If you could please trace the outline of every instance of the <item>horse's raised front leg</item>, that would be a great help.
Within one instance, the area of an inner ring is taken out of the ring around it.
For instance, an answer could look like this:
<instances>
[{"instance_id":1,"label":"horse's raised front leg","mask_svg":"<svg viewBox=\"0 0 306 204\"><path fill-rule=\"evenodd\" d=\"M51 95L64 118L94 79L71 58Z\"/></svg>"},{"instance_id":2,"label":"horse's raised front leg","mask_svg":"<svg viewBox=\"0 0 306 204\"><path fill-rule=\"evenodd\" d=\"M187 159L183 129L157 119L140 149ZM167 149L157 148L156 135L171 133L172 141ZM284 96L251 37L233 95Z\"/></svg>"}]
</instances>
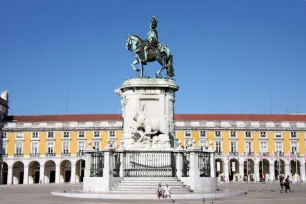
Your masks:
<instances>
[{"instance_id":1,"label":"horse's raised front leg","mask_svg":"<svg viewBox=\"0 0 306 204\"><path fill-rule=\"evenodd\" d=\"M134 66L140 62L136 59L131 65L134 71L139 72L140 70Z\"/></svg>"}]
</instances>

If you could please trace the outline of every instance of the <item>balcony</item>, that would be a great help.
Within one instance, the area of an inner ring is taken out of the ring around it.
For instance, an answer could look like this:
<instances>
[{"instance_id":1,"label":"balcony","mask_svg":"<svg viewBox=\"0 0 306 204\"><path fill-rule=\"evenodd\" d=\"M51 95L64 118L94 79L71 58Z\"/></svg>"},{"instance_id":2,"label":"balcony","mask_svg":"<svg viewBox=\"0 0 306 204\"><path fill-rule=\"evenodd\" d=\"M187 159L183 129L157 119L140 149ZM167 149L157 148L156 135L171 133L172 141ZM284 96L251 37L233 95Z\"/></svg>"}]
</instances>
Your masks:
<instances>
[{"instance_id":1,"label":"balcony","mask_svg":"<svg viewBox=\"0 0 306 204\"><path fill-rule=\"evenodd\" d=\"M284 156L285 155L284 152L279 152L279 156ZM278 152L275 152L275 156L277 156Z\"/></svg>"},{"instance_id":2,"label":"balcony","mask_svg":"<svg viewBox=\"0 0 306 204\"><path fill-rule=\"evenodd\" d=\"M84 156L86 154L82 151L81 151L77 153L77 156Z\"/></svg>"},{"instance_id":3,"label":"balcony","mask_svg":"<svg viewBox=\"0 0 306 204\"><path fill-rule=\"evenodd\" d=\"M32 153L31 152L30 157L39 157L41 155L38 153Z\"/></svg>"},{"instance_id":4,"label":"balcony","mask_svg":"<svg viewBox=\"0 0 306 204\"><path fill-rule=\"evenodd\" d=\"M57 154L53 153L46 153L46 155L45 153L46 157L53 157Z\"/></svg>"},{"instance_id":5,"label":"balcony","mask_svg":"<svg viewBox=\"0 0 306 204\"><path fill-rule=\"evenodd\" d=\"M234 156L238 156L239 153L237 152L230 152L229 155Z\"/></svg>"},{"instance_id":6,"label":"balcony","mask_svg":"<svg viewBox=\"0 0 306 204\"><path fill-rule=\"evenodd\" d=\"M71 153L67 153L69 152L65 153L61 153L61 156L71 156Z\"/></svg>"},{"instance_id":7,"label":"balcony","mask_svg":"<svg viewBox=\"0 0 306 204\"><path fill-rule=\"evenodd\" d=\"M255 152L248 152L247 155L250 156L254 156L255 154Z\"/></svg>"},{"instance_id":8,"label":"balcony","mask_svg":"<svg viewBox=\"0 0 306 204\"><path fill-rule=\"evenodd\" d=\"M265 156L269 156L269 152L263 152L262 155Z\"/></svg>"},{"instance_id":9,"label":"balcony","mask_svg":"<svg viewBox=\"0 0 306 204\"><path fill-rule=\"evenodd\" d=\"M7 154L0 154L0 158L4 158L8 156Z\"/></svg>"},{"instance_id":10,"label":"balcony","mask_svg":"<svg viewBox=\"0 0 306 204\"><path fill-rule=\"evenodd\" d=\"M24 154L14 154L14 157L24 157Z\"/></svg>"}]
</instances>

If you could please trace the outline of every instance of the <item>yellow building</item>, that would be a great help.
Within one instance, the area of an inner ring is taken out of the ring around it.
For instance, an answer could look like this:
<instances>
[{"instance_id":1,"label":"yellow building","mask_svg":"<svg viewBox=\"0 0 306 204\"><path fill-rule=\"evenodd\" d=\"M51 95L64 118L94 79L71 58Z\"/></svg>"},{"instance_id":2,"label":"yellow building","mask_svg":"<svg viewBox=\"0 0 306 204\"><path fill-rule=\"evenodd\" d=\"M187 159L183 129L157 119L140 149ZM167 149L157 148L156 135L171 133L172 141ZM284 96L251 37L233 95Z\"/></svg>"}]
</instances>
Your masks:
<instances>
[{"instance_id":1,"label":"yellow building","mask_svg":"<svg viewBox=\"0 0 306 204\"><path fill-rule=\"evenodd\" d=\"M289 175L296 179L305 181L305 169L306 115L267 115L245 114L176 114L175 119L176 138L185 146L189 140L196 140L196 146L204 148L212 143L216 151L216 175L220 180L241 181L248 179L250 181L274 181L281 174ZM0 181L4 184L16 184L81 182L84 172L85 163L83 151L87 148L88 141L92 141L95 147L101 150L107 145L107 141L113 141L118 149L122 135L122 115L110 114L94 114L92 115L51 115L29 116L7 116L2 122L1 146L2 160L0 170Z\"/></svg>"}]
</instances>

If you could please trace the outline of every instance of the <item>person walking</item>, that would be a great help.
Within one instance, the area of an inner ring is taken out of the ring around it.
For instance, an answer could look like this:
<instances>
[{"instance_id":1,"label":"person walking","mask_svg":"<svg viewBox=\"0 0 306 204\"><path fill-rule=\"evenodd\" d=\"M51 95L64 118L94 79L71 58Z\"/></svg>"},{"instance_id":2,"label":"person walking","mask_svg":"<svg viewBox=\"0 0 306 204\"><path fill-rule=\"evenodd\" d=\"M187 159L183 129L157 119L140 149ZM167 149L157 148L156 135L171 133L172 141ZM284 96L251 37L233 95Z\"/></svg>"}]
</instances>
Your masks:
<instances>
[{"instance_id":1,"label":"person walking","mask_svg":"<svg viewBox=\"0 0 306 204\"><path fill-rule=\"evenodd\" d=\"M281 174L280 176L280 186L281 188L280 193L283 193L283 191L285 183L285 176L284 178Z\"/></svg>"},{"instance_id":2,"label":"person walking","mask_svg":"<svg viewBox=\"0 0 306 204\"><path fill-rule=\"evenodd\" d=\"M289 178L289 175L288 175L285 181L285 192L288 193L288 189L290 193L291 191L290 186L290 182L291 182Z\"/></svg>"}]
</instances>

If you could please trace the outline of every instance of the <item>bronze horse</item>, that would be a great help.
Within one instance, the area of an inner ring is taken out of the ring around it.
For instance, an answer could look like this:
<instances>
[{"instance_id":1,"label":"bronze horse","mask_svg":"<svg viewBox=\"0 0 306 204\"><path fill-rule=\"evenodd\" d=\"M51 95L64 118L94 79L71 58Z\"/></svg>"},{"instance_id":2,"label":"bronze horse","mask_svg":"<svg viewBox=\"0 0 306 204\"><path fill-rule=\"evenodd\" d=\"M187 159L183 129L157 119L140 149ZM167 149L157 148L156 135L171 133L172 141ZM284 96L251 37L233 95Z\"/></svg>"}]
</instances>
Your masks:
<instances>
[{"instance_id":1,"label":"bronze horse","mask_svg":"<svg viewBox=\"0 0 306 204\"><path fill-rule=\"evenodd\" d=\"M173 54L172 56L170 49L166 46L161 44L160 43L158 47L149 49L149 51L147 57L147 61L150 62L158 61L162 67L161 68L156 74L156 77L161 77L161 73L165 68L167 71L167 76L171 77L175 76L174 72L173 63ZM126 43L126 49L133 52L136 59L131 65L134 70L134 71L139 72L140 70L134 66L139 63L141 67L141 77L145 76L144 75L144 66L147 63L143 63L145 57L144 54L144 48L146 44L146 42L136 35L128 35L128 37Z\"/></svg>"}]
</instances>

